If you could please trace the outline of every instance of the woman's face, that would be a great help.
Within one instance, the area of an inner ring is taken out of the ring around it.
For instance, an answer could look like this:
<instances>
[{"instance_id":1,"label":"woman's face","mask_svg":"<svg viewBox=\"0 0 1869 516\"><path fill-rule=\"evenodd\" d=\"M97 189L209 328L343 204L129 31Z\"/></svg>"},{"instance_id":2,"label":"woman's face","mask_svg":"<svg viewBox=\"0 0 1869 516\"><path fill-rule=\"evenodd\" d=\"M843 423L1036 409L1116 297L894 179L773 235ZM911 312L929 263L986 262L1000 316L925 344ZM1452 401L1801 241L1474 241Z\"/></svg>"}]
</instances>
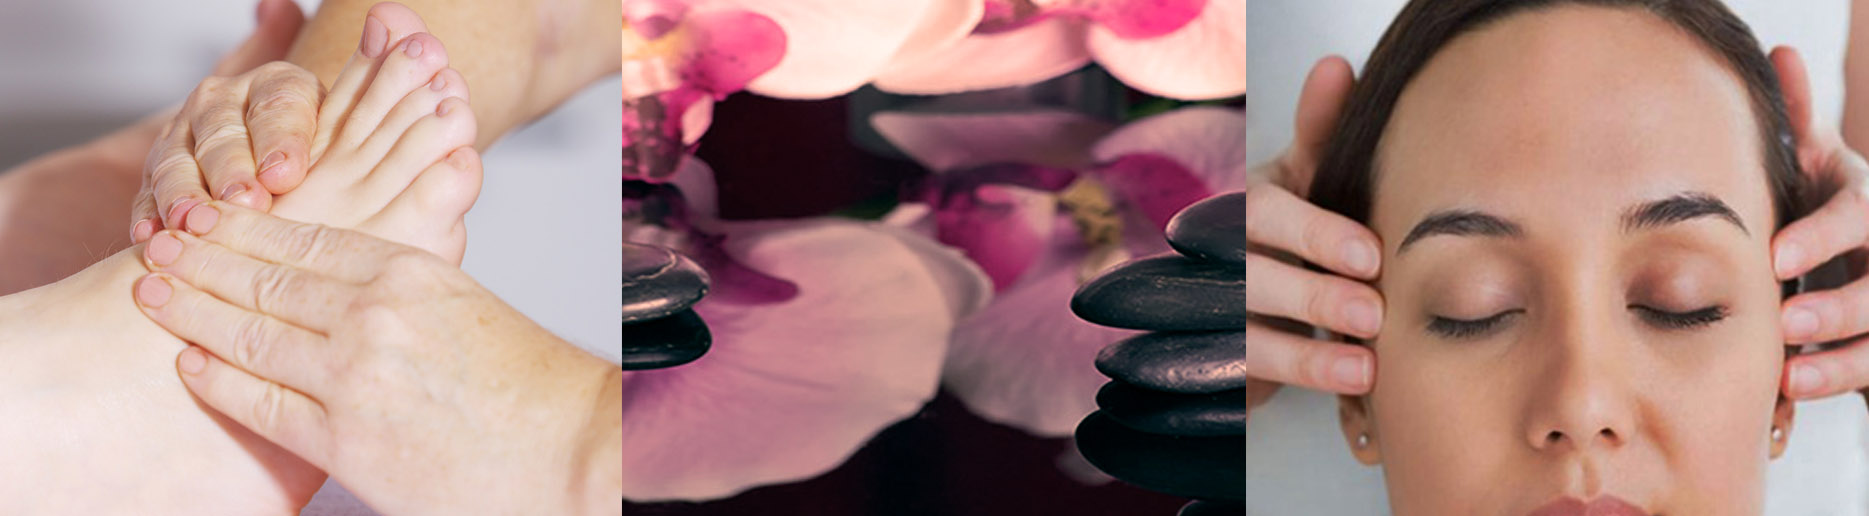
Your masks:
<instances>
[{"instance_id":1,"label":"woman's face","mask_svg":"<svg viewBox=\"0 0 1869 516\"><path fill-rule=\"evenodd\" d=\"M1714 54L1675 26L1646 12L1592 7L1562 7L1516 14L1458 37L1437 54L1403 92L1379 150L1372 224L1384 243L1384 273L1378 284L1387 304L1385 326L1371 344L1380 358L1376 384L1367 399L1345 399L1345 430L1372 437L1357 457L1384 465L1393 510L1399 514L1513 514L1582 514L1586 503L1616 497L1649 514L1758 514L1774 424L1789 424L1789 406L1777 398L1784 349L1779 338L1779 291L1768 257L1773 212L1755 121L1743 84Z\"/></svg>"}]
</instances>

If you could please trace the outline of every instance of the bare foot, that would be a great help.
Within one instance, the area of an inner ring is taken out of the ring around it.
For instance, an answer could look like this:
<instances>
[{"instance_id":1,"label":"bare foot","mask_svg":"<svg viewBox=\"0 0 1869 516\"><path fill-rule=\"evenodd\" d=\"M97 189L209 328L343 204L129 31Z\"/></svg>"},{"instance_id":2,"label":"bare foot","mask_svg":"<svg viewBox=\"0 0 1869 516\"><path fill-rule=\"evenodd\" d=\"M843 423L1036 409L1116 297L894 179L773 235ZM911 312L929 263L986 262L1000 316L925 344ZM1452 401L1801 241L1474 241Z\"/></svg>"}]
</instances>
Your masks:
<instances>
[{"instance_id":1,"label":"bare foot","mask_svg":"<svg viewBox=\"0 0 1869 516\"><path fill-rule=\"evenodd\" d=\"M58 283L0 298L0 442L0 514L296 514L322 484L326 475L195 401L180 383L172 363L184 344L145 318L132 301L132 283L147 271L140 259L162 260L174 238L165 236L114 255ZM389 4L372 10L371 23L386 35L375 42L387 48L370 59L361 52L346 67L321 111L314 164L301 188L278 199L272 212L285 217L360 230L427 249L458 261L465 238L459 221L479 191L479 155L466 147L474 140L475 124L459 74L447 69L446 51L405 8Z\"/></svg>"}]
</instances>

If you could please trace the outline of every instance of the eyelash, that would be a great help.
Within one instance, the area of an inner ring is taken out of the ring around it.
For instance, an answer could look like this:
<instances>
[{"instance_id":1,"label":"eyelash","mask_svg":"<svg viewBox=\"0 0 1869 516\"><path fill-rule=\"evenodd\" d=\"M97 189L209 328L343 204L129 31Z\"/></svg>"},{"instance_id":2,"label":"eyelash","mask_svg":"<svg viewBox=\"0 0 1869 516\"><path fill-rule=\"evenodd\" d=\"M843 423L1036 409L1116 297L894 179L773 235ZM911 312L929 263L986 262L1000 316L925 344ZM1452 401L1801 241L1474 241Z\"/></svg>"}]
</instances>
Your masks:
<instances>
[{"instance_id":1,"label":"eyelash","mask_svg":"<svg viewBox=\"0 0 1869 516\"><path fill-rule=\"evenodd\" d=\"M1726 307L1718 305L1686 312L1671 312L1638 305L1630 305L1644 320L1664 330L1684 330L1706 327L1723 320L1729 315ZM1480 319L1466 320L1434 316L1428 325L1428 331L1450 339L1464 339L1482 336L1495 330L1512 316L1520 315L1524 310L1510 310Z\"/></svg>"}]
</instances>

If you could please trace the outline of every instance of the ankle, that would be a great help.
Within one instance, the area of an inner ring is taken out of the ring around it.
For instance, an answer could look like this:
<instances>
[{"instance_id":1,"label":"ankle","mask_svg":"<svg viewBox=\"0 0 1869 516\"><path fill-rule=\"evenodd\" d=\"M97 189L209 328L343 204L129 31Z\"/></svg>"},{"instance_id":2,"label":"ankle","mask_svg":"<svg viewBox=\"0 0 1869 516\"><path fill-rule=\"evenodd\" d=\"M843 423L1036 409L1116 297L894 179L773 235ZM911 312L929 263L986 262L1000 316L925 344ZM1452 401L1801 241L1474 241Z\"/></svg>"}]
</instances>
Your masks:
<instances>
[{"instance_id":1,"label":"ankle","mask_svg":"<svg viewBox=\"0 0 1869 516\"><path fill-rule=\"evenodd\" d=\"M621 370L605 362L602 382L579 446L575 447L570 487L567 491L572 514L599 515L620 514L622 493L621 434Z\"/></svg>"}]
</instances>

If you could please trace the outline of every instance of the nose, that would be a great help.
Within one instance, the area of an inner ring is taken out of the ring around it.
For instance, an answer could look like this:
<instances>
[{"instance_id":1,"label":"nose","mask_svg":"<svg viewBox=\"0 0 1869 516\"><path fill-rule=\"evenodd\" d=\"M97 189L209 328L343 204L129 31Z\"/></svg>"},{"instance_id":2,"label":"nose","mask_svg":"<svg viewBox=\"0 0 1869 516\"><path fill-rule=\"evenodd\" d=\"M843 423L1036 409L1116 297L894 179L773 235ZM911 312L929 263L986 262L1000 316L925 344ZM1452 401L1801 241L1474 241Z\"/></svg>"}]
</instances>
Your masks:
<instances>
[{"instance_id":1,"label":"nose","mask_svg":"<svg viewBox=\"0 0 1869 516\"><path fill-rule=\"evenodd\" d=\"M1546 341L1546 349L1540 350L1537 371L1534 375L1530 402L1527 407L1524 430L1528 444L1535 450L1554 453L1606 452L1622 447L1634 436L1635 414L1633 395L1627 384L1627 364L1635 360L1635 345L1599 332L1594 336L1588 331L1564 331L1565 336Z\"/></svg>"}]
</instances>

